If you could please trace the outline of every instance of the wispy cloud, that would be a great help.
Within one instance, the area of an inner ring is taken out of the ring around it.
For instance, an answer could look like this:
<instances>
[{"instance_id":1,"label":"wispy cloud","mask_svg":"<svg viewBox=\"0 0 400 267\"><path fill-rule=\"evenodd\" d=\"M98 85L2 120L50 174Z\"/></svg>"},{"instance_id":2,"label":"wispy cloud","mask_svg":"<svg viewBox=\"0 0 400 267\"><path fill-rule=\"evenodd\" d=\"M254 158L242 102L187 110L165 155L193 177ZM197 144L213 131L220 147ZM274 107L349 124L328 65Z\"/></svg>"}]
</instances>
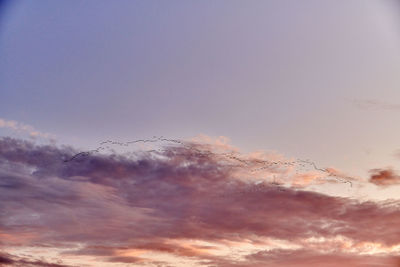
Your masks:
<instances>
[{"instance_id":1,"label":"wispy cloud","mask_svg":"<svg viewBox=\"0 0 400 267\"><path fill-rule=\"evenodd\" d=\"M364 100L356 99L358 100L353 100L354 105L359 108L361 109L372 110L393 110L400 111L400 104L392 103L387 102L383 101L368 99L370 100Z\"/></svg>"},{"instance_id":2,"label":"wispy cloud","mask_svg":"<svg viewBox=\"0 0 400 267\"><path fill-rule=\"evenodd\" d=\"M46 133L39 131L32 126L27 124L22 123L12 120L8 120L0 118L0 128L7 128L17 132L23 132L27 134L31 137L33 138L40 137L49 139L53 139L54 135L47 133Z\"/></svg>"}]
</instances>

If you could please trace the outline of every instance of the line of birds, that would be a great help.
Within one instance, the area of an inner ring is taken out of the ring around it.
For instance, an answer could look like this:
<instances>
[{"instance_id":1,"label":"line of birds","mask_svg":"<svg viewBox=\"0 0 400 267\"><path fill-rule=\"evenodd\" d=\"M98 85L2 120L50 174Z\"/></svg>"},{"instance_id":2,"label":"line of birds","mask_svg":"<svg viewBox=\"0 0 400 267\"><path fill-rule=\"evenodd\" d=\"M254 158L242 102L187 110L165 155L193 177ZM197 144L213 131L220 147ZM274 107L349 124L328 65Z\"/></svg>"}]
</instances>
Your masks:
<instances>
[{"instance_id":1,"label":"line of birds","mask_svg":"<svg viewBox=\"0 0 400 267\"><path fill-rule=\"evenodd\" d=\"M90 155L111 148L107 145L116 145L128 147L128 146L139 143L145 143L168 142L180 145L203 156L207 156L218 155L238 162L243 165L246 165L250 167L254 165L265 165L257 168L253 168L249 171L252 173L262 171L262 170L271 168L271 166L299 166L303 167L310 166L315 170L325 173L329 177L333 177L344 183L348 183L352 188L353 184L351 181L355 179L351 176L347 176L335 173L326 168L320 168L312 161L308 159L298 159L291 161L272 161L256 159L248 160L238 157L234 152L228 153L217 153L209 150L199 149L191 143L176 139L172 139L161 136L154 136L150 139L140 139L132 141L124 142L109 140L99 142L100 146L92 150L80 152L63 161L67 163L82 157L86 157ZM146 152L165 152L165 149L159 149L155 150L153 149Z\"/></svg>"}]
</instances>

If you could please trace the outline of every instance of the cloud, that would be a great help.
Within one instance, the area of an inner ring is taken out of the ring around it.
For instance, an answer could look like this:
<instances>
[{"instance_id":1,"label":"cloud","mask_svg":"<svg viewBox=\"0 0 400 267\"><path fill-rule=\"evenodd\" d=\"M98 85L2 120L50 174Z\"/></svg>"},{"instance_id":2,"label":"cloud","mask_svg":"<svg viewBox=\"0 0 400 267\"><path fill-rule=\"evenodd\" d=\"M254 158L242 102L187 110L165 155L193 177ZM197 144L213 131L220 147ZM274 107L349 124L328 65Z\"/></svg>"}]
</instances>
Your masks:
<instances>
[{"instance_id":1,"label":"cloud","mask_svg":"<svg viewBox=\"0 0 400 267\"><path fill-rule=\"evenodd\" d=\"M354 105L359 108L361 109L374 110L399 110L400 112L400 104L396 104L390 103L384 101L372 100L353 100Z\"/></svg>"},{"instance_id":2,"label":"cloud","mask_svg":"<svg viewBox=\"0 0 400 267\"><path fill-rule=\"evenodd\" d=\"M58 260L58 263L50 263L46 261L42 260L34 259L29 259L25 257L21 257L13 255L6 253L0 253L0 265L3 266L14 266L35 267L39 266L40 267L73 267L71 266L62 264L61 260Z\"/></svg>"},{"instance_id":3,"label":"cloud","mask_svg":"<svg viewBox=\"0 0 400 267\"><path fill-rule=\"evenodd\" d=\"M11 120L7 120L0 118L0 128L6 128L10 129L14 131L27 133L29 136L33 138L40 137L48 139L54 139L54 135L36 130L33 126L15 121Z\"/></svg>"},{"instance_id":4,"label":"cloud","mask_svg":"<svg viewBox=\"0 0 400 267\"><path fill-rule=\"evenodd\" d=\"M370 170L371 174L369 181L374 184L378 186L386 186L400 184L400 176L395 173L392 169L372 169L371 172Z\"/></svg>"},{"instance_id":5,"label":"cloud","mask_svg":"<svg viewBox=\"0 0 400 267\"><path fill-rule=\"evenodd\" d=\"M400 262L399 257L384 255L352 255L351 253L339 252L332 253L316 252L311 250L299 249L288 250L280 249L276 249L274 250L269 250L257 252L246 257L247 261L243 263L224 261L217 262L219 266L243 266L241 267L250 266L255 267L260 266L279 267L283 266L288 267L302 267L315 266L334 267L338 266L353 267L370 267L385 266L398 267Z\"/></svg>"},{"instance_id":6,"label":"cloud","mask_svg":"<svg viewBox=\"0 0 400 267\"><path fill-rule=\"evenodd\" d=\"M192 143L166 145L163 149L155 151L138 151L129 155L114 155L94 154L71 161L63 162L78 152L72 147L57 147L53 145L36 145L31 142L4 137L0 142L0 247L6 249L11 247L32 248L40 246L56 249L61 256L83 259L94 256L98 262L131 262L140 265L157 261L190 259L194 265L204 265L208 262L219 262L228 261L233 265L254 261L251 251L237 259L231 251L237 247L238 251L248 250L240 247L252 246L259 251L269 249L282 249L286 246L312 250L313 255L319 255L329 240L340 238L342 246L338 246L338 254L350 251L346 257L358 257L361 250L357 244L366 243L389 250L400 246L400 202L361 202L354 199L330 196L285 186L278 186L265 179L253 179L253 170L262 164L262 174L269 177L277 176L281 178L288 176L299 181L315 179L295 172L291 164L276 164L238 155L228 157L222 153L212 153L212 146ZM324 239L318 246L311 247L312 239Z\"/></svg>"}]
</instances>

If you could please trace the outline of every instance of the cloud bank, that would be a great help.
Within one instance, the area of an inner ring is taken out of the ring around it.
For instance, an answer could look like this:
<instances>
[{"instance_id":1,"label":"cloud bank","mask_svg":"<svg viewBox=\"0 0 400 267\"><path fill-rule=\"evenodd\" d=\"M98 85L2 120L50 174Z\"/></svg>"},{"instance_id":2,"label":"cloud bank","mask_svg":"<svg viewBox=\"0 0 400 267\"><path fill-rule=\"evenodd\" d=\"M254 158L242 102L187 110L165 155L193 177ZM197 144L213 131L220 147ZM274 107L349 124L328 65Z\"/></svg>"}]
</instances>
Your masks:
<instances>
[{"instance_id":1,"label":"cloud bank","mask_svg":"<svg viewBox=\"0 0 400 267\"><path fill-rule=\"evenodd\" d=\"M210 152L212 145L192 143L165 145L162 150L148 152L138 151L129 155L111 155L95 154L64 162L78 152L73 147L39 146L27 141L3 137L0 142L0 248L8 253L24 249L25 253L41 248L52 249L69 265L109 266L120 263L155 266L335 266L340 262L342 266L399 266L396 256L400 250L400 203L396 201L386 202L358 201L354 199L329 196L292 187L284 187L268 181L253 179L250 172L263 160L252 157L241 162L233 157ZM305 174L296 174L289 164L263 164L263 175L280 178L288 175L301 182ZM17 266L17 260L2 255L3 264Z\"/></svg>"}]
</instances>

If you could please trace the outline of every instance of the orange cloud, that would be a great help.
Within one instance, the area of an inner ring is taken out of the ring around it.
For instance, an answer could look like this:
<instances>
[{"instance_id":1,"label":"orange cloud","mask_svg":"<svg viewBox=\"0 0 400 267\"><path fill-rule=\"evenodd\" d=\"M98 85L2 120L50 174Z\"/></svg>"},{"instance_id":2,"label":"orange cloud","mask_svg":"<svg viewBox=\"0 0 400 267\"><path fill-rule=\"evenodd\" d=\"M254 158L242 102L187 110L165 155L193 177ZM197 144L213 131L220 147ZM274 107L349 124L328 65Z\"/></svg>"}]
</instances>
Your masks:
<instances>
[{"instance_id":1,"label":"orange cloud","mask_svg":"<svg viewBox=\"0 0 400 267\"><path fill-rule=\"evenodd\" d=\"M400 184L400 176L395 173L392 169L374 169L369 172L371 172L371 176L369 180L372 183L379 186L387 186L391 185Z\"/></svg>"}]
</instances>

